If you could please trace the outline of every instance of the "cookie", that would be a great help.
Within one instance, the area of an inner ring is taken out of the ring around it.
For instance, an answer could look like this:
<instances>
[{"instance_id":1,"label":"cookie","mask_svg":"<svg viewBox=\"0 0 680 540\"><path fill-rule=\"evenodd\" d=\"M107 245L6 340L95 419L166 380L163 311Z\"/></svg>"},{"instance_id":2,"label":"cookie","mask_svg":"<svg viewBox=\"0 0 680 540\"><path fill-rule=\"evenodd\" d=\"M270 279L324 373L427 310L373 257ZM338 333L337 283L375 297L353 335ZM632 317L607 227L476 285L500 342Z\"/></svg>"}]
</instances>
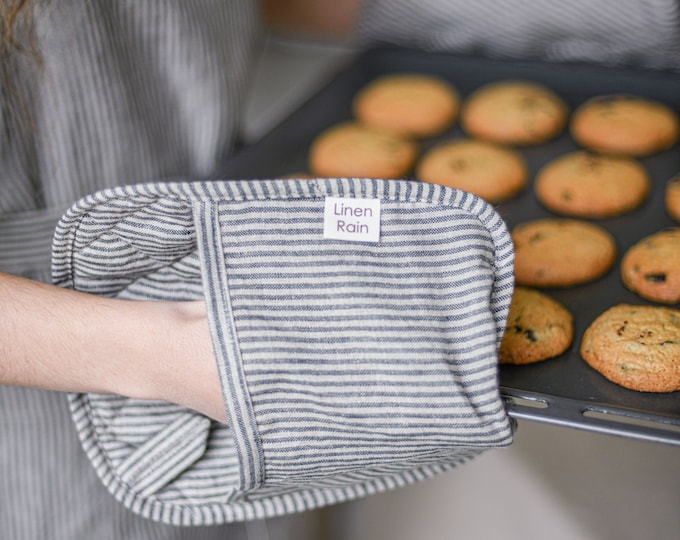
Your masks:
<instances>
[{"instance_id":1,"label":"cookie","mask_svg":"<svg viewBox=\"0 0 680 540\"><path fill-rule=\"evenodd\" d=\"M562 218L545 218L519 224L512 230L512 237L515 248L515 272L516 282L520 285L540 287L567 287L592 281L603 275L611 268L615 261L617 250L614 237L603 228L595 224L579 220Z\"/></svg>"},{"instance_id":2,"label":"cookie","mask_svg":"<svg viewBox=\"0 0 680 540\"><path fill-rule=\"evenodd\" d=\"M601 155L586 151L577 151L557 158L547 164L538 172L534 186L537 198L548 209L559 214L587 218L604 218L623 214L636 208L648 197L651 183L649 176L642 164L632 158Z\"/></svg>"},{"instance_id":3,"label":"cookie","mask_svg":"<svg viewBox=\"0 0 680 540\"><path fill-rule=\"evenodd\" d=\"M436 77L422 74L390 74L379 78L370 83L358 92L353 101L352 107L355 118L364 124L383 130L414 137L425 137L439 134L454 123L459 111L460 98L456 89L445 81Z\"/></svg>"},{"instance_id":4,"label":"cookie","mask_svg":"<svg viewBox=\"0 0 680 540\"><path fill-rule=\"evenodd\" d=\"M562 99L547 87L528 81L501 81L484 86L472 93L464 103L461 113L461 123L466 132L472 136L486 140L512 145L531 145L546 142L561 133L565 127L568 117L568 108Z\"/></svg>"},{"instance_id":5,"label":"cookie","mask_svg":"<svg viewBox=\"0 0 680 540\"><path fill-rule=\"evenodd\" d=\"M680 174L672 178L667 184L665 194L665 206L668 214L674 221L680 222Z\"/></svg>"},{"instance_id":6,"label":"cookie","mask_svg":"<svg viewBox=\"0 0 680 540\"><path fill-rule=\"evenodd\" d=\"M413 167L417 154L417 147L414 141L353 122L349 122L334 126L319 134L312 143L309 154L309 168L314 175L325 177L395 178L404 176Z\"/></svg>"},{"instance_id":7,"label":"cookie","mask_svg":"<svg viewBox=\"0 0 680 540\"><path fill-rule=\"evenodd\" d=\"M672 392L680 390L680 311L662 306L638 306L619 304L607 310L594 320L584 333L580 350L581 355L588 364L611 381L626 388L646 392Z\"/></svg>"},{"instance_id":8,"label":"cookie","mask_svg":"<svg viewBox=\"0 0 680 540\"><path fill-rule=\"evenodd\" d=\"M621 262L621 277L625 286L645 299L666 304L674 304L680 302L680 228L673 228L658 232L644 238L629 248L624 255Z\"/></svg>"},{"instance_id":9,"label":"cookie","mask_svg":"<svg viewBox=\"0 0 680 540\"><path fill-rule=\"evenodd\" d=\"M536 290L524 287L516 287L511 302L506 329L499 349L499 362L505 364L527 364L541 361L558 356L569 348L573 340L573 318L571 312L560 303L548 295Z\"/></svg>"},{"instance_id":10,"label":"cookie","mask_svg":"<svg viewBox=\"0 0 680 540\"><path fill-rule=\"evenodd\" d=\"M621 94L613 94L592 98L580 106L573 114L570 127L573 138L583 146L600 152L638 156L647 156L671 147L677 141L679 128L677 114L669 107L656 101L637 96Z\"/></svg>"},{"instance_id":11,"label":"cookie","mask_svg":"<svg viewBox=\"0 0 680 540\"><path fill-rule=\"evenodd\" d=\"M416 167L416 177L425 182L439 184L467 191L479 196L491 202L497 202L512 197L524 189L528 181L528 168L522 155L518 152L489 142L460 139L439 144L426 153Z\"/></svg>"}]
</instances>

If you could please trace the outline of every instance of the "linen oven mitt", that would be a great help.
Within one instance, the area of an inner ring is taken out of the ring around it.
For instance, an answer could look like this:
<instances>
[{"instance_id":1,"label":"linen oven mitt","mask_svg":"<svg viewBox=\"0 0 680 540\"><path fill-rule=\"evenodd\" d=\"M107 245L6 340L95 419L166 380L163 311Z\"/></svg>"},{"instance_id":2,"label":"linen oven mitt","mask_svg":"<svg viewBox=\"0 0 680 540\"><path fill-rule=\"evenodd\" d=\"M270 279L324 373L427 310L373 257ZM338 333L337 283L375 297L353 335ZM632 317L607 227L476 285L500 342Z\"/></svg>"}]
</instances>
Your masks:
<instances>
[{"instance_id":1,"label":"linen oven mitt","mask_svg":"<svg viewBox=\"0 0 680 540\"><path fill-rule=\"evenodd\" d=\"M402 180L321 179L158 183L116 188L86 197L63 216L55 234L52 275L57 284L91 293L133 299L206 300L229 425L225 426L176 405L97 394L70 395L73 418L85 450L105 485L126 506L147 518L179 525L212 524L274 516L343 501L418 481L466 462L486 449L510 445L513 433L498 390L497 353L506 321L513 285L513 248L506 226L490 205L468 193L430 184Z\"/></svg>"}]
</instances>

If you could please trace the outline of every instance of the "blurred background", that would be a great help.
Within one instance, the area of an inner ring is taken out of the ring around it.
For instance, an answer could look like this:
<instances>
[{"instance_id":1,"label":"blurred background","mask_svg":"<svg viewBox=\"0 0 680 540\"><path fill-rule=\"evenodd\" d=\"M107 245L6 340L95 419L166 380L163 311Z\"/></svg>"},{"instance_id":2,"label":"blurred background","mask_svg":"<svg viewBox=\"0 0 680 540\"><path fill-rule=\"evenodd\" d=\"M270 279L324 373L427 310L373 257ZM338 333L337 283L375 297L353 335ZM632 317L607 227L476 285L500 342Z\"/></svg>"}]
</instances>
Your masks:
<instances>
[{"instance_id":1,"label":"blurred background","mask_svg":"<svg viewBox=\"0 0 680 540\"><path fill-rule=\"evenodd\" d=\"M510 448L489 452L466 466L413 486L324 509L314 515L321 528L320 538L327 540L431 540L455 539L552 540L675 540L680 538L680 450L677 446L649 443L520 420L514 444ZM254 142L291 112L352 60L355 51L347 46L273 36L267 42L250 95L243 132L245 143ZM251 532L264 540L269 532L262 530Z\"/></svg>"}]
</instances>

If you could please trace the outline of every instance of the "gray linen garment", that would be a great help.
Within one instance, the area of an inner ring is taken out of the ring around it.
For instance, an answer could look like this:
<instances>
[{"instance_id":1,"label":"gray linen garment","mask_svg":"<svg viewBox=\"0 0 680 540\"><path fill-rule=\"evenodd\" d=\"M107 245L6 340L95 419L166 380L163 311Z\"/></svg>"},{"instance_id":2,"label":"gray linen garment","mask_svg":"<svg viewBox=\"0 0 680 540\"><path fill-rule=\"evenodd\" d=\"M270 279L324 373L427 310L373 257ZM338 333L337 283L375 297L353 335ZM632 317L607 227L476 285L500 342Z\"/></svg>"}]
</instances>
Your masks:
<instances>
[{"instance_id":1,"label":"gray linen garment","mask_svg":"<svg viewBox=\"0 0 680 540\"><path fill-rule=\"evenodd\" d=\"M247 0L78 1L56 0L35 7L33 39L38 58L26 53L3 58L1 76L3 107L0 122L0 269L46 281L50 280L50 247L56 222L62 211L83 195L108 186L177 175L200 177L210 174L233 148L239 112L258 28L254 2ZM242 524L193 528L182 528L160 524L133 514L109 495L83 452L63 394L29 389L0 387L0 538L9 540L64 539L176 539L247 538L248 528Z\"/></svg>"}]
</instances>

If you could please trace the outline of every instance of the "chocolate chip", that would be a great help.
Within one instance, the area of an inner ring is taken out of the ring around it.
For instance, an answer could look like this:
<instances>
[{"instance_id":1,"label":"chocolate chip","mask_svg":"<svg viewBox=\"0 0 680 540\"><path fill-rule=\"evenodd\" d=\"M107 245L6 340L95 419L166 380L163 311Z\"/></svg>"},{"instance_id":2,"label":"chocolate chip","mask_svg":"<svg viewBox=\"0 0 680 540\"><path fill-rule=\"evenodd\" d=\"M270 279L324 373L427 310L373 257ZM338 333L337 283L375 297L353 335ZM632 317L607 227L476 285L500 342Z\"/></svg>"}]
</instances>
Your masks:
<instances>
[{"instance_id":1,"label":"chocolate chip","mask_svg":"<svg viewBox=\"0 0 680 540\"><path fill-rule=\"evenodd\" d=\"M540 232L537 232L531 236L528 240L529 244L533 244L543 239L544 235Z\"/></svg>"},{"instance_id":2,"label":"chocolate chip","mask_svg":"<svg viewBox=\"0 0 680 540\"><path fill-rule=\"evenodd\" d=\"M586 169L593 171L597 169L601 166L602 162L601 157L590 151L585 151L585 161L584 161Z\"/></svg>"},{"instance_id":3,"label":"chocolate chip","mask_svg":"<svg viewBox=\"0 0 680 540\"><path fill-rule=\"evenodd\" d=\"M524 333L525 337L530 341L532 342L536 342L538 340L537 339L533 330L529 329L527 329Z\"/></svg>"},{"instance_id":4,"label":"chocolate chip","mask_svg":"<svg viewBox=\"0 0 680 540\"><path fill-rule=\"evenodd\" d=\"M527 339L532 342L536 342L537 339L533 330L531 329L526 329L520 325L516 324L512 326L512 330L517 334L522 334Z\"/></svg>"},{"instance_id":5,"label":"chocolate chip","mask_svg":"<svg viewBox=\"0 0 680 540\"><path fill-rule=\"evenodd\" d=\"M530 109L536 107L538 103L538 101L536 97L528 95L524 95L526 96L522 96L519 102L519 107L525 109Z\"/></svg>"},{"instance_id":6,"label":"chocolate chip","mask_svg":"<svg viewBox=\"0 0 680 540\"><path fill-rule=\"evenodd\" d=\"M652 274L645 274L645 280L646 280L653 283L664 283L666 280L666 274L664 273L654 273Z\"/></svg>"},{"instance_id":7,"label":"chocolate chip","mask_svg":"<svg viewBox=\"0 0 680 540\"><path fill-rule=\"evenodd\" d=\"M466 161L462 159L458 158L459 159L454 159L449 162L449 167L455 171L461 171L465 169L466 169L467 165Z\"/></svg>"}]
</instances>

